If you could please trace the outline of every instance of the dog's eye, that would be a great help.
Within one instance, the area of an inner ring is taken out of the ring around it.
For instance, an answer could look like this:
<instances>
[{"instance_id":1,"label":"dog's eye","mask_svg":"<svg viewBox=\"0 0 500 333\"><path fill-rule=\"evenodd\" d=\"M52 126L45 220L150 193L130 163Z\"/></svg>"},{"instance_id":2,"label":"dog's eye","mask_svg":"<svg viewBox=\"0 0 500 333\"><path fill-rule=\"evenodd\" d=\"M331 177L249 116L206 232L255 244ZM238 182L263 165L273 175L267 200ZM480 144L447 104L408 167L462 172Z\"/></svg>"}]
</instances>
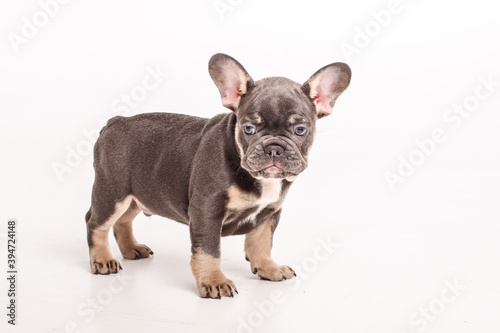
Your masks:
<instances>
[{"instance_id":1,"label":"dog's eye","mask_svg":"<svg viewBox=\"0 0 500 333\"><path fill-rule=\"evenodd\" d=\"M255 126L247 125L243 127L245 134L250 135L251 135L255 134L256 130Z\"/></svg>"},{"instance_id":2,"label":"dog's eye","mask_svg":"<svg viewBox=\"0 0 500 333\"><path fill-rule=\"evenodd\" d=\"M306 134L307 132L307 128L300 126L295 129L295 134L299 136L302 136Z\"/></svg>"}]
</instances>

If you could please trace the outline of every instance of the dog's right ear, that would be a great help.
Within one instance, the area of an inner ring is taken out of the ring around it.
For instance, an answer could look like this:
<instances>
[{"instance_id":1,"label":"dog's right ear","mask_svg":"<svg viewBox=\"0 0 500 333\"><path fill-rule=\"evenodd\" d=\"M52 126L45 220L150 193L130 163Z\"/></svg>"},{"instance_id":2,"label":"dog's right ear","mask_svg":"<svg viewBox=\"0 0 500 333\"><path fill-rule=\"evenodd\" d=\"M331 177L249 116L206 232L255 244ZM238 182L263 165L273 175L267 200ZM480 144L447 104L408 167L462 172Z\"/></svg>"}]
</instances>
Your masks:
<instances>
[{"instance_id":1,"label":"dog's right ear","mask_svg":"<svg viewBox=\"0 0 500 333\"><path fill-rule=\"evenodd\" d=\"M212 56L209 62L209 73L212 79L218 88L221 96L222 105L236 112L242 96L244 95L255 85L253 80L241 64L233 58L225 54L219 53Z\"/></svg>"}]
</instances>

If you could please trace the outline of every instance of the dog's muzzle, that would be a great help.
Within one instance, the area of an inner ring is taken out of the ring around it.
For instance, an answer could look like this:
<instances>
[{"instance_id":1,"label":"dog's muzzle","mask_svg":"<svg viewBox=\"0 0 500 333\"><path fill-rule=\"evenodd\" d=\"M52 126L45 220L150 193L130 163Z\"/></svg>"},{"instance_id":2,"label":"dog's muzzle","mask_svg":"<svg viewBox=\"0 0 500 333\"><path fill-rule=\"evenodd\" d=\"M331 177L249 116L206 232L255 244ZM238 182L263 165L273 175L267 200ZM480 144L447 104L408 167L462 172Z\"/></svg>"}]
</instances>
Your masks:
<instances>
[{"instance_id":1,"label":"dog's muzzle","mask_svg":"<svg viewBox=\"0 0 500 333\"><path fill-rule=\"evenodd\" d=\"M286 178L296 176L307 167L307 162L300 152L294 142L287 138L282 136L265 136L260 139L252 146L251 145L241 165L255 176L266 178Z\"/></svg>"}]
</instances>

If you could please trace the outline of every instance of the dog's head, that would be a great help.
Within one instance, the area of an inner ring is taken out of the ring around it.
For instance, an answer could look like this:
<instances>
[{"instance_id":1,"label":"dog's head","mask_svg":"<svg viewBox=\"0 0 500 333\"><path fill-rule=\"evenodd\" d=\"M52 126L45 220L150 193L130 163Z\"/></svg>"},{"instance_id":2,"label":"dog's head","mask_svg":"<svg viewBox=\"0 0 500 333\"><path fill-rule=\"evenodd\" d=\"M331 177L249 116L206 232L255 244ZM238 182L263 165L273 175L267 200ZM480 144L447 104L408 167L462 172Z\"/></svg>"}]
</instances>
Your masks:
<instances>
[{"instance_id":1,"label":"dog's head","mask_svg":"<svg viewBox=\"0 0 500 333\"><path fill-rule=\"evenodd\" d=\"M312 75L303 85L282 77L270 77L255 82L239 62L226 54L216 54L209 61L209 73L219 90L223 105L236 113L235 140L241 160L241 166L257 179L266 178L279 178L292 180L307 167L307 156L315 135L315 123L317 119L331 114L335 101L350 83L351 73L349 66L344 63L333 63L322 68Z\"/></svg>"}]
</instances>

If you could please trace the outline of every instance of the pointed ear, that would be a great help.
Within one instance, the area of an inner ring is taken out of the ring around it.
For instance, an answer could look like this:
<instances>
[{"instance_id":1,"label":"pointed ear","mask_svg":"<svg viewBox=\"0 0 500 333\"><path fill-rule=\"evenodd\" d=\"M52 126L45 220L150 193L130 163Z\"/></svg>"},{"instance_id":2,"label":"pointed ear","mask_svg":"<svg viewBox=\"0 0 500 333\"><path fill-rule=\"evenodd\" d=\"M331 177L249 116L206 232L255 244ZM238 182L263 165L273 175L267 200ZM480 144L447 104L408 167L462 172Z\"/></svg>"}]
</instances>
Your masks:
<instances>
[{"instance_id":1,"label":"pointed ear","mask_svg":"<svg viewBox=\"0 0 500 333\"><path fill-rule=\"evenodd\" d=\"M238 61L227 55L219 53L212 56L209 62L209 73L212 79L218 88L220 93L223 105L235 112L238 107L241 97L247 93L249 89L253 88L254 82L242 65Z\"/></svg>"},{"instance_id":2,"label":"pointed ear","mask_svg":"<svg viewBox=\"0 0 500 333\"><path fill-rule=\"evenodd\" d=\"M351 77L351 71L348 65L344 63L333 63L322 68L312 75L310 79L302 85L302 89L311 99L316 107L318 119L331 114L336 100L340 95L349 85Z\"/></svg>"}]
</instances>

